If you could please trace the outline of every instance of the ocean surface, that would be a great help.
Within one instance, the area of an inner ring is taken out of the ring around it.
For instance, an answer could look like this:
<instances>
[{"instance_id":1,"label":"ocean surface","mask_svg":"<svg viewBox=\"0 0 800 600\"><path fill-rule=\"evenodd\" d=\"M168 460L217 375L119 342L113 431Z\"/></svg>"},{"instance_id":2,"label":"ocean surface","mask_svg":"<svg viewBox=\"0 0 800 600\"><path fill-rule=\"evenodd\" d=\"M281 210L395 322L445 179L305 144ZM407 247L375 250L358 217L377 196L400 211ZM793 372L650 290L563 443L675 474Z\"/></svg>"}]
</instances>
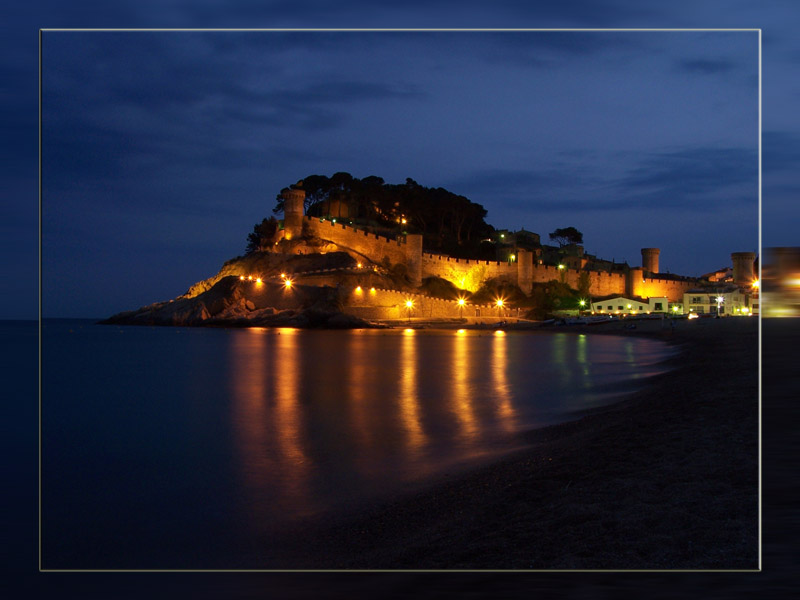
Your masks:
<instances>
[{"instance_id":1,"label":"ocean surface","mask_svg":"<svg viewBox=\"0 0 800 600\"><path fill-rule=\"evenodd\" d=\"M112 569L239 568L261 556L267 569L270 557L280 553L280 539L305 517L356 510L362 504L414 490L426 482L496 458L522 446L521 432L580 417L582 411L610 402L618 392L644 385L647 377L665 369L659 363L674 351L660 342L643 339L561 333L407 330L363 330L227 329L109 326L85 320L44 320L42 329L41 424L41 564L46 569Z\"/></svg>"}]
</instances>

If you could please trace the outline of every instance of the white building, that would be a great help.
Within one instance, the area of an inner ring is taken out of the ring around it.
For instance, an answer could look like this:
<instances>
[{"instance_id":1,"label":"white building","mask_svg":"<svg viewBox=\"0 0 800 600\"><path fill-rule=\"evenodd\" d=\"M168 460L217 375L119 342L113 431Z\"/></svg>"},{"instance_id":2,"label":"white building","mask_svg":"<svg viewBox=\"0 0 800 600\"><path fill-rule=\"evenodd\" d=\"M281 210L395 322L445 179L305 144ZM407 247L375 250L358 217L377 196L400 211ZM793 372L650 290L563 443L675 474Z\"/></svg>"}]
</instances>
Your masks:
<instances>
[{"instance_id":1,"label":"white building","mask_svg":"<svg viewBox=\"0 0 800 600\"><path fill-rule=\"evenodd\" d=\"M602 297L593 299L591 303L591 310L593 314L633 315L638 314L667 313L669 309L669 303L667 297L651 297L646 299L636 296L629 297L617 295Z\"/></svg>"},{"instance_id":2,"label":"white building","mask_svg":"<svg viewBox=\"0 0 800 600\"><path fill-rule=\"evenodd\" d=\"M722 287L692 289L685 292L683 300L685 313L708 314L723 316L745 316L759 313L758 295L748 292L737 286L726 286Z\"/></svg>"}]
</instances>

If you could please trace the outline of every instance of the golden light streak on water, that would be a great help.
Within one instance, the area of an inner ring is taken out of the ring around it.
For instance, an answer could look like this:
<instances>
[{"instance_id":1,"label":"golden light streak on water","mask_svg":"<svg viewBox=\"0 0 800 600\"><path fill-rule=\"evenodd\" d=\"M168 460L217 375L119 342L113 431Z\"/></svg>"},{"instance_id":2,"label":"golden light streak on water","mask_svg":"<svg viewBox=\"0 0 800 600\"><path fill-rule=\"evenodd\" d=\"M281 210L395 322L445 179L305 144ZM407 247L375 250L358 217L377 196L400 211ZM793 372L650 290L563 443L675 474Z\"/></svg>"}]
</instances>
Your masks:
<instances>
[{"instance_id":1,"label":"golden light streak on water","mask_svg":"<svg viewBox=\"0 0 800 600\"><path fill-rule=\"evenodd\" d=\"M418 388L418 373L417 336L405 334L402 338L400 365L399 394L399 405L400 417L407 435L407 446L409 454L415 458L419 456L422 448L426 442L426 436L421 425Z\"/></svg>"},{"instance_id":2,"label":"golden light streak on water","mask_svg":"<svg viewBox=\"0 0 800 600\"><path fill-rule=\"evenodd\" d=\"M250 490L251 497L258 498L264 494L262 473L272 471L275 466L273 454L269 452L270 438L268 430L267 382L269 378L264 330L250 329L247 335L234 335L231 354L233 363L231 388L233 392L232 411L232 422L239 459L239 463L245 487ZM260 517L258 502L248 502L248 508L251 516Z\"/></svg>"},{"instance_id":3,"label":"golden light streak on water","mask_svg":"<svg viewBox=\"0 0 800 600\"><path fill-rule=\"evenodd\" d=\"M453 344L452 359L450 373L450 377L452 393L452 410L460 424L463 437L469 440L473 440L479 432L476 427L472 393L469 382L471 375L469 360L469 348L470 338L463 335L452 336Z\"/></svg>"},{"instance_id":4,"label":"golden light streak on water","mask_svg":"<svg viewBox=\"0 0 800 600\"><path fill-rule=\"evenodd\" d=\"M281 454L285 463L292 471L284 480L283 490L286 501L291 502L296 509L313 511L312 496L308 487L310 473L314 466L302 444L305 439L303 417L300 401L299 389L302 371L301 364L300 331L296 329L280 328L275 343L275 351L273 355L273 397L275 397L273 434L277 452Z\"/></svg>"},{"instance_id":5,"label":"golden light streak on water","mask_svg":"<svg viewBox=\"0 0 800 600\"><path fill-rule=\"evenodd\" d=\"M500 425L506 431L511 432L514 427L515 412L512 401L512 392L507 378L508 366L507 348L508 342L507 335L494 335L492 341L492 355L491 374L492 388L497 401L497 414Z\"/></svg>"},{"instance_id":6,"label":"golden light streak on water","mask_svg":"<svg viewBox=\"0 0 800 600\"><path fill-rule=\"evenodd\" d=\"M358 437L358 445L362 453L373 444L374 430L370 421L369 404L374 392L370 389L371 385L367 367L369 363L371 337L364 332L354 332L348 343L347 385L349 402L348 406L351 424L350 430Z\"/></svg>"}]
</instances>

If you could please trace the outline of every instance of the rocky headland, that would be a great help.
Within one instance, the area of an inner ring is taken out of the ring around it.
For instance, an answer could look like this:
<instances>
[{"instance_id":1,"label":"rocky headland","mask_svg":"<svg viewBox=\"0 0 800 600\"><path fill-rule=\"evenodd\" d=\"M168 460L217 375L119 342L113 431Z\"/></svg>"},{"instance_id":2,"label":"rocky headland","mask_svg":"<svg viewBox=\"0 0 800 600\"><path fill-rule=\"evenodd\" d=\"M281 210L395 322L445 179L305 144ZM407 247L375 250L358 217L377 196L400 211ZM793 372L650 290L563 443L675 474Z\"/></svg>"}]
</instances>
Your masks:
<instances>
[{"instance_id":1,"label":"rocky headland","mask_svg":"<svg viewBox=\"0 0 800 600\"><path fill-rule=\"evenodd\" d=\"M345 252L334 251L325 253L291 254L259 252L227 261L216 275L192 285L186 293L174 299L158 302L129 311L122 312L100 322L104 324L250 327L254 326L350 328L373 326L368 322L342 312L339 288L342 284L357 279L371 285L389 285L377 266L371 265L367 267Z\"/></svg>"}]
</instances>

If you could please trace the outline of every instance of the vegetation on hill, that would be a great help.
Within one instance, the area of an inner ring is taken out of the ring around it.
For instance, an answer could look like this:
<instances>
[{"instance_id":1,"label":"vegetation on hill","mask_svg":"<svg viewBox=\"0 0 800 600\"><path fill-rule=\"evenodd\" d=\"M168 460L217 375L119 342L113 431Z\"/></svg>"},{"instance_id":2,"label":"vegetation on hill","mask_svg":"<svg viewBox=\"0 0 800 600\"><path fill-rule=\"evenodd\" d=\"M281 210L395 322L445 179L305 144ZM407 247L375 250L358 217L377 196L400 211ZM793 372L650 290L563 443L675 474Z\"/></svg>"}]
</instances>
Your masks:
<instances>
[{"instance_id":1,"label":"vegetation on hill","mask_svg":"<svg viewBox=\"0 0 800 600\"><path fill-rule=\"evenodd\" d=\"M484 220L488 212L483 206L443 188L426 188L408 177L404 184L388 184L381 177L371 176L359 180L348 173L340 172L330 177L322 175L310 175L291 187L305 190L305 211L307 215L336 219L371 228L386 234L418 233L423 235L423 244L426 250L458 257L495 258L493 245L481 245L481 241L491 237L495 229ZM279 193L273 212L277 214L284 210L284 200Z\"/></svg>"},{"instance_id":2,"label":"vegetation on hill","mask_svg":"<svg viewBox=\"0 0 800 600\"><path fill-rule=\"evenodd\" d=\"M568 227L564 228L559 228L549 234L549 240L556 241L559 245L561 247L572 244L581 244L583 241L583 234L574 227Z\"/></svg>"}]
</instances>

